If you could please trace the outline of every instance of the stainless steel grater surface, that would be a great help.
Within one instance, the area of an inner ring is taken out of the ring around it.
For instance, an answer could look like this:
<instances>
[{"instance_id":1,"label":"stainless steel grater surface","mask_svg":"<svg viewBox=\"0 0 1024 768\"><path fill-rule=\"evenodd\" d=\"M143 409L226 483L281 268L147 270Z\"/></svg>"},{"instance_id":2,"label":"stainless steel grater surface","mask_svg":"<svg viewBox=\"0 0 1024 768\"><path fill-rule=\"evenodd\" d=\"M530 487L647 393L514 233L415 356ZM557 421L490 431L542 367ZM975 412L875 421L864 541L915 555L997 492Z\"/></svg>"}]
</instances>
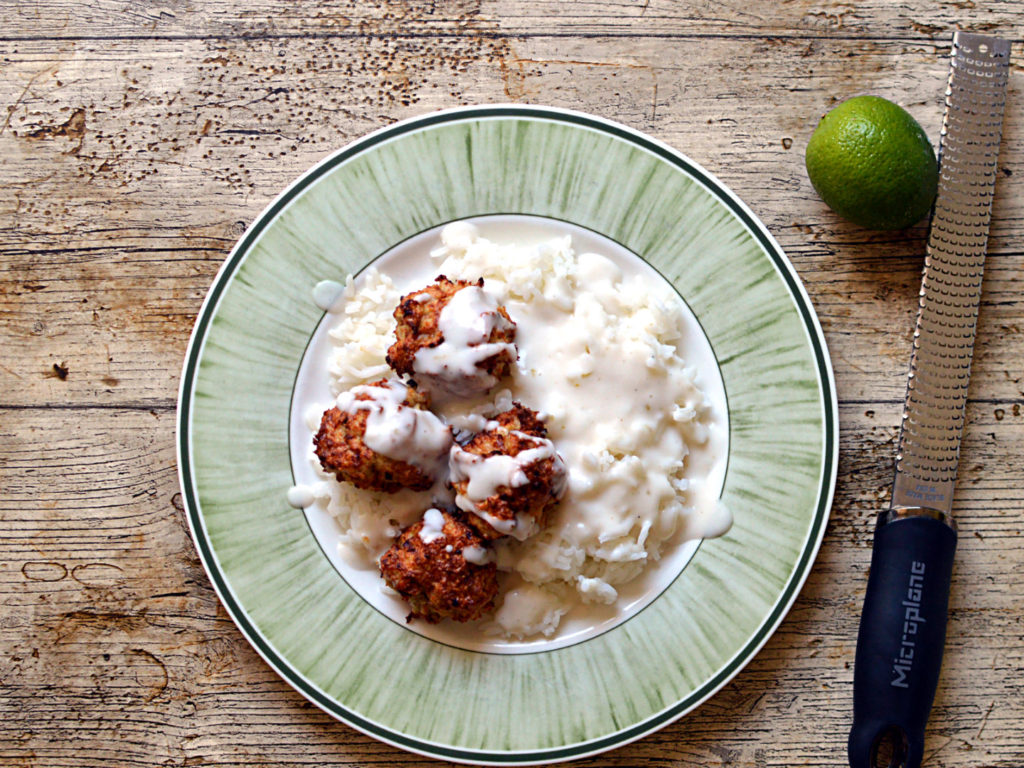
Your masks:
<instances>
[{"instance_id":1,"label":"stainless steel grater surface","mask_svg":"<svg viewBox=\"0 0 1024 768\"><path fill-rule=\"evenodd\" d=\"M897 453L896 472L891 504L892 508L923 507L949 515L951 511L980 296L1009 68L1010 42L958 31L954 36L951 69L946 95L946 110L940 140L940 174L937 198L929 235L907 395Z\"/></svg>"}]
</instances>

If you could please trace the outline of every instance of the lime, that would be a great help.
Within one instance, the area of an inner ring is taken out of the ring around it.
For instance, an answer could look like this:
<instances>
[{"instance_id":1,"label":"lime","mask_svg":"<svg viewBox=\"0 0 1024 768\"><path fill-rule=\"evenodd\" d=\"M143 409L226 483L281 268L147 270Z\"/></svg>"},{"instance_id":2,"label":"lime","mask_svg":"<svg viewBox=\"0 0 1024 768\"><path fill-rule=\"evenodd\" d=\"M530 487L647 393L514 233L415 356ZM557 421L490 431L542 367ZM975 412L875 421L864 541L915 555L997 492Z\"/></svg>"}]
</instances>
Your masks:
<instances>
[{"instance_id":1,"label":"lime","mask_svg":"<svg viewBox=\"0 0 1024 768\"><path fill-rule=\"evenodd\" d=\"M878 230L903 229L917 222L929 212L936 195L938 176L937 162L931 145L921 126L903 108L881 97L866 95L852 98L839 104L822 118L808 144L805 158L808 175L816 191L828 206L841 216L863 227Z\"/></svg>"}]
</instances>

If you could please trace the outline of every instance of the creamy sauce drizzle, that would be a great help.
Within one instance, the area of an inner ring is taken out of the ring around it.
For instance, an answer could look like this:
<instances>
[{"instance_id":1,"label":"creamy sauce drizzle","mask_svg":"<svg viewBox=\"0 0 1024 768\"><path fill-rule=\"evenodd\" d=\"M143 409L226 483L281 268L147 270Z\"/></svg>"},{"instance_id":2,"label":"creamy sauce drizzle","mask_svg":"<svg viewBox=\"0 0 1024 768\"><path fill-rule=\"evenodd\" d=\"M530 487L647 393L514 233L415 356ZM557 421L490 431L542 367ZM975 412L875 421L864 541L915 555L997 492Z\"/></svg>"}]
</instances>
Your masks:
<instances>
[{"instance_id":1,"label":"creamy sauce drizzle","mask_svg":"<svg viewBox=\"0 0 1024 768\"><path fill-rule=\"evenodd\" d=\"M489 550L481 546L467 546L462 549L461 553L464 559L469 563L481 566L486 565L492 561L492 557Z\"/></svg>"},{"instance_id":2,"label":"creamy sauce drizzle","mask_svg":"<svg viewBox=\"0 0 1024 768\"><path fill-rule=\"evenodd\" d=\"M316 496L311 486L299 484L289 489L287 493L287 501L293 508L302 509L310 506L315 502Z\"/></svg>"},{"instance_id":3,"label":"creamy sauce drizzle","mask_svg":"<svg viewBox=\"0 0 1024 768\"><path fill-rule=\"evenodd\" d=\"M535 585L524 583L506 592L501 605L494 618L496 624L512 636L522 638L537 634L548 636L552 635L557 627L559 619L568 610L556 596Z\"/></svg>"},{"instance_id":4,"label":"creamy sauce drizzle","mask_svg":"<svg viewBox=\"0 0 1024 768\"><path fill-rule=\"evenodd\" d=\"M314 304L320 309L326 312L333 312L340 307L340 301L345 291L345 286L333 280L325 280L317 283L313 289L312 294Z\"/></svg>"},{"instance_id":5,"label":"creamy sauce drizzle","mask_svg":"<svg viewBox=\"0 0 1024 768\"><path fill-rule=\"evenodd\" d=\"M523 541L538 531L538 527L534 518L528 515L518 515L512 520L499 519L479 508L478 504L497 493L502 488L514 489L527 484L529 480L524 470L534 463L550 458L554 458L552 479L556 495L559 499L565 491L566 467L550 440L515 432L520 437L538 446L521 451L516 456L498 455L485 457L463 450L458 444L452 447L449 457L450 476L453 483L467 482L465 492L456 494L455 503L462 510L479 516L499 532Z\"/></svg>"},{"instance_id":6,"label":"creamy sauce drizzle","mask_svg":"<svg viewBox=\"0 0 1024 768\"><path fill-rule=\"evenodd\" d=\"M337 399L337 405L341 410L353 414L363 411L368 412L364 441L369 448L382 456L410 464L433 478L443 469L444 459L452 442L451 429L431 412L404 405L407 389L401 382L390 381L387 387L359 386L340 394ZM368 396L369 400L355 398L358 394Z\"/></svg>"},{"instance_id":7,"label":"creamy sauce drizzle","mask_svg":"<svg viewBox=\"0 0 1024 768\"><path fill-rule=\"evenodd\" d=\"M477 286L468 286L456 292L441 311L438 321L438 327L444 337L442 343L435 347L426 347L419 350L413 359L413 371L420 377L425 378L428 386L439 388L459 397L469 396L487 391L497 383L497 378L477 366L488 358L506 352L515 360L517 348L512 343L488 341L494 331L510 329L514 326L497 311L498 301L494 296Z\"/></svg>"},{"instance_id":8,"label":"creamy sauce drizzle","mask_svg":"<svg viewBox=\"0 0 1024 768\"><path fill-rule=\"evenodd\" d=\"M441 512L435 508L430 508L424 513L423 520L423 525L418 533L420 540L425 544L430 544L439 539L446 538L443 530L444 522L444 518ZM451 551L450 546L447 550Z\"/></svg>"}]
</instances>

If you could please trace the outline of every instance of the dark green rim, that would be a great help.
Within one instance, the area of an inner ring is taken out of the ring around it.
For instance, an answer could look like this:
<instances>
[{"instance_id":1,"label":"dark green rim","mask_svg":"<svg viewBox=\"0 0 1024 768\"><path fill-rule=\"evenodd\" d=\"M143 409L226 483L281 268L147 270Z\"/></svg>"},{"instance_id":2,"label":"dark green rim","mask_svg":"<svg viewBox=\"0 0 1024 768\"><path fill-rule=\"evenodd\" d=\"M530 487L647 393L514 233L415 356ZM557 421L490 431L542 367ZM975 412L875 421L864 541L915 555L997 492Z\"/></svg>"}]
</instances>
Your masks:
<instances>
[{"instance_id":1,"label":"dark green rim","mask_svg":"<svg viewBox=\"0 0 1024 768\"><path fill-rule=\"evenodd\" d=\"M498 765L518 765L574 759L592 755L633 741L680 717L715 692L747 664L785 616L805 578L820 543L831 502L835 478L836 417L830 364L816 319L791 265L764 227L733 194L701 168L668 147L626 127L581 113L522 106L461 108L404 121L358 140L322 161L294 182L260 215L233 250L216 277L197 318L183 367L177 416L179 477L188 520L198 553L220 599L240 630L269 665L301 694L333 716L375 738L413 752L454 761ZM221 296L248 251L282 210L312 183L352 157L399 136L441 124L479 120L490 118L521 118L565 123L609 134L651 152L701 183L743 223L777 267L801 316L814 353L821 391L825 432L822 480L814 518L803 552L772 612L745 646L717 674L680 702L636 725L601 738L564 747L512 752L460 749L405 736L363 718L340 705L292 669L250 621L217 567L214 553L204 531L191 468L190 437L191 401L202 345Z\"/></svg>"}]
</instances>

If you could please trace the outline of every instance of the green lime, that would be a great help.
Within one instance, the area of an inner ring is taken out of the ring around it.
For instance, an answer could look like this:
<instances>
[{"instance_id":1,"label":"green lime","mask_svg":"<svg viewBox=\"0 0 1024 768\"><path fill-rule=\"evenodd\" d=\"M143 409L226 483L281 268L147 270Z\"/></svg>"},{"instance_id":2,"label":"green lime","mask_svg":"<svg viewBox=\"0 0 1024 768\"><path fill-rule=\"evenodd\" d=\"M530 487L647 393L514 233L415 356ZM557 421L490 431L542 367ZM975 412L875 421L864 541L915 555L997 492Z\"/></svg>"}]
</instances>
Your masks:
<instances>
[{"instance_id":1,"label":"green lime","mask_svg":"<svg viewBox=\"0 0 1024 768\"><path fill-rule=\"evenodd\" d=\"M822 118L808 144L805 158L808 175L815 189L826 204L842 217L869 229L894 230L906 228L922 219L930 210L937 191L938 170L934 151L921 126L901 107L883 98L865 95L852 98L839 104Z\"/></svg>"}]
</instances>

